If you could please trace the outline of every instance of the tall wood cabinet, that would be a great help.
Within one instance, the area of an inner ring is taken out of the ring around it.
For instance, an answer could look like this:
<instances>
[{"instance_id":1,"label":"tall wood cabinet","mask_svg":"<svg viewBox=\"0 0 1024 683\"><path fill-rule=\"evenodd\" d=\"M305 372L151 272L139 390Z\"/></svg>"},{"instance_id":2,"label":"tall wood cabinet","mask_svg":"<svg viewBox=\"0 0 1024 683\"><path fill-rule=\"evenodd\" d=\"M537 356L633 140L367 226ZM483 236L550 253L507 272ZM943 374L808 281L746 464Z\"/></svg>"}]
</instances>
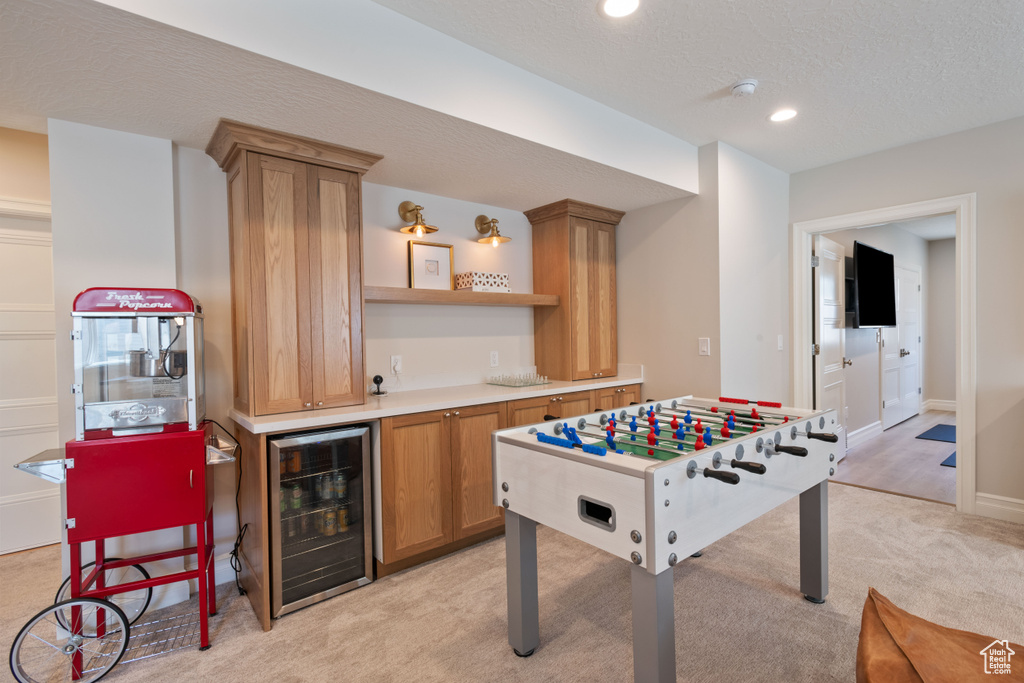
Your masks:
<instances>
[{"instance_id":1,"label":"tall wood cabinet","mask_svg":"<svg viewBox=\"0 0 1024 683\"><path fill-rule=\"evenodd\" d=\"M538 373L559 380L575 380L614 376L617 372L616 324L615 227L621 219L623 212L567 199L524 212L532 224L534 293L560 295L559 307L535 308L534 319L535 357Z\"/></svg>"},{"instance_id":2,"label":"tall wood cabinet","mask_svg":"<svg viewBox=\"0 0 1024 683\"><path fill-rule=\"evenodd\" d=\"M234 344L234 407L252 416L352 405L364 402L362 260L360 177L380 156L222 119L207 149L228 176Z\"/></svg>"},{"instance_id":3,"label":"tall wood cabinet","mask_svg":"<svg viewBox=\"0 0 1024 683\"><path fill-rule=\"evenodd\" d=\"M377 573L383 575L459 547L459 542L502 529L504 520L503 509L494 505L491 460L491 432L506 427L506 403L495 403L385 418L381 420L381 456L382 564Z\"/></svg>"}]
</instances>

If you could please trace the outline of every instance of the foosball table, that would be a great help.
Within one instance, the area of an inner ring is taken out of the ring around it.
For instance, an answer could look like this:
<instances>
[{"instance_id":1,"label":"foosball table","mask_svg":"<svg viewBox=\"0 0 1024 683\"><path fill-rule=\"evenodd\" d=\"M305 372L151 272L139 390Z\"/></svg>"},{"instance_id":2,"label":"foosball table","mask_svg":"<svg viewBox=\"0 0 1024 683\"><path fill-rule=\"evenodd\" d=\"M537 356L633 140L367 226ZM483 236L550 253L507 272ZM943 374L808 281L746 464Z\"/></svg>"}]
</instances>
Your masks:
<instances>
[{"instance_id":1,"label":"foosball table","mask_svg":"<svg viewBox=\"0 0 1024 683\"><path fill-rule=\"evenodd\" d=\"M727 398L713 400L687 396L571 418L497 431L492 435L495 504L505 507L509 641L517 656L530 656L539 644L536 524L543 524L631 562L634 680L639 681L675 682L675 647L672 567L791 498L800 497L800 590L810 602L823 603L827 592L827 482L836 462L836 411L811 411L785 407L778 403Z\"/></svg>"}]
</instances>

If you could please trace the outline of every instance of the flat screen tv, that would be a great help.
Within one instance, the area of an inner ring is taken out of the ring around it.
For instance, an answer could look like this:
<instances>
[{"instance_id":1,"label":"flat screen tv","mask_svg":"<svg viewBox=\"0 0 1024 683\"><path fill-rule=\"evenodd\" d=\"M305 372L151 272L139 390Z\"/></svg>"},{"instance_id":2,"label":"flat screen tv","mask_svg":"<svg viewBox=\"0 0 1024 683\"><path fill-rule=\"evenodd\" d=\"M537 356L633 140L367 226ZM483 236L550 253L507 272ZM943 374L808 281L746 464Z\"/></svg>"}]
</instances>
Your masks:
<instances>
[{"instance_id":1,"label":"flat screen tv","mask_svg":"<svg viewBox=\"0 0 1024 683\"><path fill-rule=\"evenodd\" d=\"M896 303L894 261L893 255L855 241L853 253L853 310L854 314L853 327L860 328L892 327L896 325Z\"/></svg>"}]
</instances>

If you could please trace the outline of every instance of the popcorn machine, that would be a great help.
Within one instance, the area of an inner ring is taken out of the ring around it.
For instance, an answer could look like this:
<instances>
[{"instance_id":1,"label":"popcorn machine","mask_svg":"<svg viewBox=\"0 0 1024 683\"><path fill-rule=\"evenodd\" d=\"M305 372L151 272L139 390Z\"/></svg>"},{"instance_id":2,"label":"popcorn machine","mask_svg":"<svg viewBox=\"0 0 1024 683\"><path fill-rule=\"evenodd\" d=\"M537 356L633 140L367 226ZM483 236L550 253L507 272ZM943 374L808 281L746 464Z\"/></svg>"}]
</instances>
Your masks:
<instances>
[{"instance_id":1,"label":"popcorn machine","mask_svg":"<svg viewBox=\"0 0 1024 683\"><path fill-rule=\"evenodd\" d=\"M66 667L71 680L96 680L134 649L142 653L134 659L155 654L141 633L129 630L150 602L152 587L183 580L197 580L199 596L198 630L200 650L209 647L208 616L216 612L213 558L213 464L234 461L232 446L214 435L205 414L202 304L182 291L167 289L92 288L77 295L73 307L74 386L76 438L61 449L46 451L16 466L21 469L66 486L66 529L72 570L52 605L24 626L11 651L11 669L18 680L50 680L33 666ZM196 546L130 558L112 558L105 553L105 539L175 527L195 526ZM145 563L195 555L197 567L152 579L143 567ZM43 642L67 655L54 663L33 657L30 650ZM193 644L195 631L169 644L166 625L156 628L168 650ZM94 543L96 562L82 566L81 544Z\"/></svg>"}]
</instances>

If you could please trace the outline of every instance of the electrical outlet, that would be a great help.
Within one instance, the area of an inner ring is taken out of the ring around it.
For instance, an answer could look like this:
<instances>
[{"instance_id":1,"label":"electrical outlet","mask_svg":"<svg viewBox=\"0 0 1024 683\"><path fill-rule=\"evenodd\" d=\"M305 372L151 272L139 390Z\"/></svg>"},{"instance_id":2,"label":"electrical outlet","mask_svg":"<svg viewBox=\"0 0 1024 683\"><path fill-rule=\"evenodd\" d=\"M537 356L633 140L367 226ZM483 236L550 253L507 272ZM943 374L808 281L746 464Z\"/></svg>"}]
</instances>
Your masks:
<instances>
[{"instance_id":1,"label":"electrical outlet","mask_svg":"<svg viewBox=\"0 0 1024 683\"><path fill-rule=\"evenodd\" d=\"M391 355L390 360L391 374L396 375L402 372L402 355Z\"/></svg>"},{"instance_id":2,"label":"electrical outlet","mask_svg":"<svg viewBox=\"0 0 1024 683\"><path fill-rule=\"evenodd\" d=\"M710 338L699 338L699 355L704 356L710 356Z\"/></svg>"},{"instance_id":3,"label":"electrical outlet","mask_svg":"<svg viewBox=\"0 0 1024 683\"><path fill-rule=\"evenodd\" d=\"M490 351L490 367L494 368L499 366L499 351Z\"/></svg>"}]
</instances>

